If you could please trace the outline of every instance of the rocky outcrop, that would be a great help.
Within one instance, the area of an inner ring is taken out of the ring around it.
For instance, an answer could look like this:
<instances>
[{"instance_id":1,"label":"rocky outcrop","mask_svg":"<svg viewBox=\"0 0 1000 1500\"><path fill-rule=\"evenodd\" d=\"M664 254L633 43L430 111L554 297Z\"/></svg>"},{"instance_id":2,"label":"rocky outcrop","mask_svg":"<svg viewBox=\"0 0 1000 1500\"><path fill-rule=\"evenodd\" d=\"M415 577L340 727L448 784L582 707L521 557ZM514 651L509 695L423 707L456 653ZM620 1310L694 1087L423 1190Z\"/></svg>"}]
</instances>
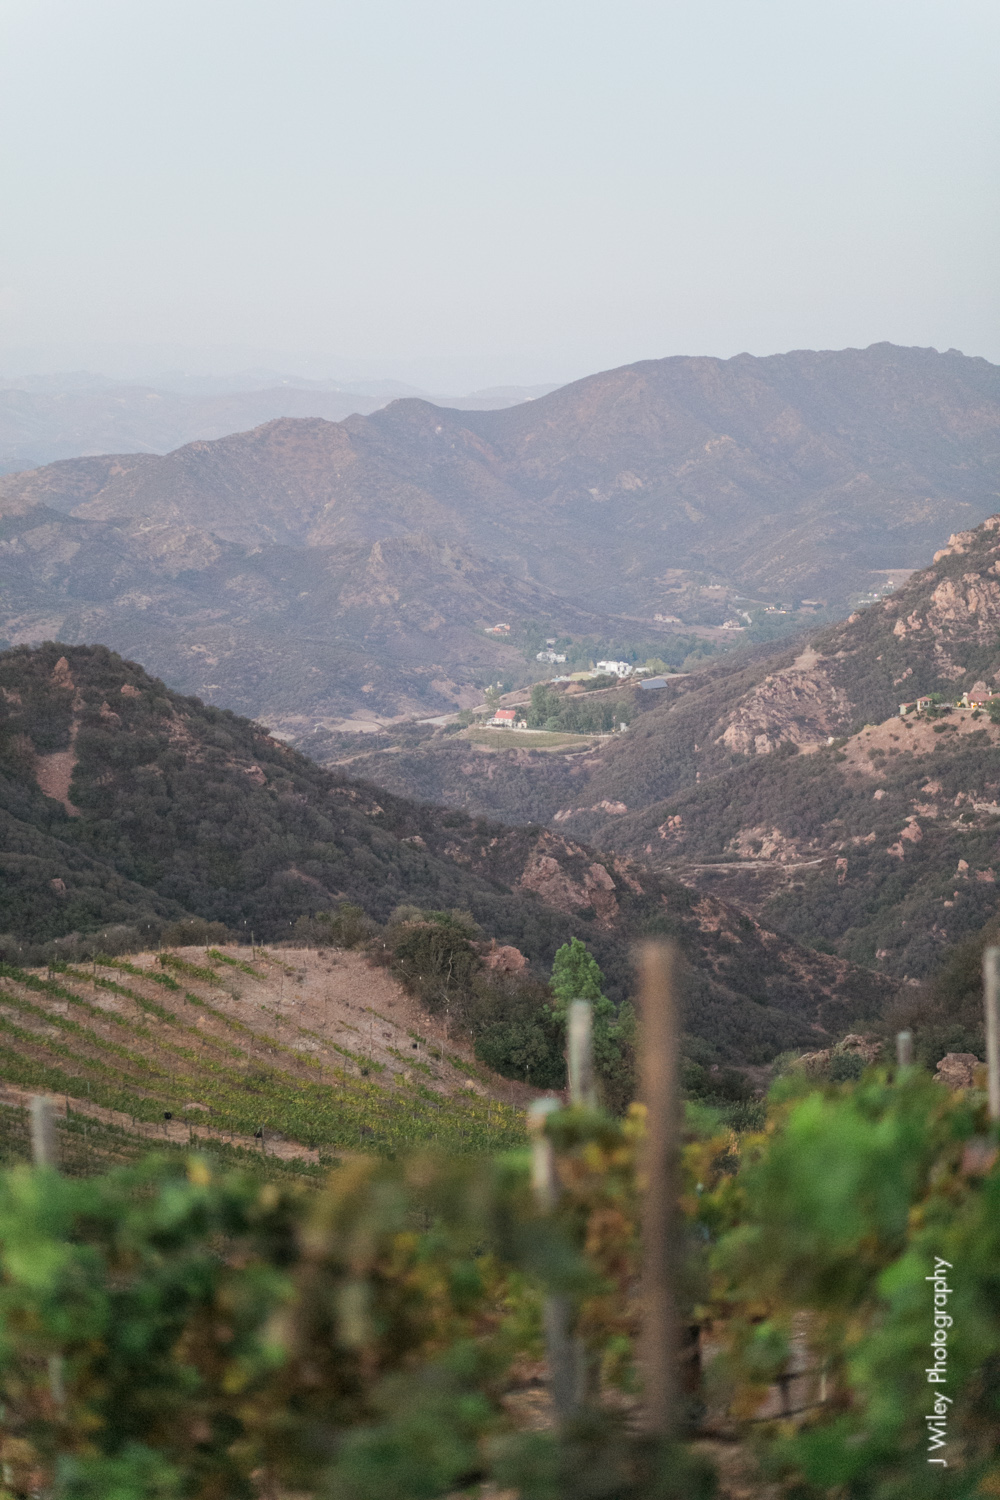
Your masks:
<instances>
[{"instance_id":1,"label":"rocky outcrop","mask_svg":"<svg viewBox=\"0 0 1000 1500\"><path fill-rule=\"evenodd\" d=\"M806 651L790 666L764 678L728 713L720 734L713 732L714 743L725 746L730 752L748 755L771 753L782 743L811 747L843 732L850 721L851 702L843 688L835 684L827 662L813 651Z\"/></svg>"},{"instance_id":2,"label":"rocky outcrop","mask_svg":"<svg viewBox=\"0 0 1000 1500\"><path fill-rule=\"evenodd\" d=\"M848 1034L836 1046L801 1055L798 1059L796 1065L811 1073L824 1073L837 1055L845 1055L859 1058L866 1068L877 1061L883 1049L883 1044L876 1037L858 1034Z\"/></svg>"},{"instance_id":3,"label":"rocky outcrop","mask_svg":"<svg viewBox=\"0 0 1000 1500\"><path fill-rule=\"evenodd\" d=\"M800 850L794 841L788 839L777 827L758 826L741 829L726 851L744 859L758 859L786 863L795 862L801 858Z\"/></svg>"},{"instance_id":4,"label":"rocky outcrop","mask_svg":"<svg viewBox=\"0 0 1000 1500\"><path fill-rule=\"evenodd\" d=\"M630 810L624 802L615 800L603 799L589 808L569 808L556 811L553 817L553 822L558 823L564 822L580 814L587 813L603 813L613 816L623 816Z\"/></svg>"},{"instance_id":5,"label":"rocky outcrop","mask_svg":"<svg viewBox=\"0 0 1000 1500\"><path fill-rule=\"evenodd\" d=\"M972 1053L949 1053L937 1063L935 1080L954 1090L975 1087L975 1070L982 1066L978 1058Z\"/></svg>"},{"instance_id":6,"label":"rocky outcrop","mask_svg":"<svg viewBox=\"0 0 1000 1500\"><path fill-rule=\"evenodd\" d=\"M522 889L533 891L557 910L570 914L591 909L599 925L606 928L613 926L619 910L615 882L603 864L593 861L578 874L571 873L566 863L557 858L555 854L569 855L583 853L559 840L543 838L535 846L518 882Z\"/></svg>"},{"instance_id":7,"label":"rocky outcrop","mask_svg":"<svg viewBox=\"0 0 1000 1500\"><path fill-rule=\"evenodd\" d=\"M490 943L481 950L482 961L486 967L500 974L510 974L522 972L527 967L528 959L515 946L498 944L495 938Z\"/></svg>"}]
</instances>

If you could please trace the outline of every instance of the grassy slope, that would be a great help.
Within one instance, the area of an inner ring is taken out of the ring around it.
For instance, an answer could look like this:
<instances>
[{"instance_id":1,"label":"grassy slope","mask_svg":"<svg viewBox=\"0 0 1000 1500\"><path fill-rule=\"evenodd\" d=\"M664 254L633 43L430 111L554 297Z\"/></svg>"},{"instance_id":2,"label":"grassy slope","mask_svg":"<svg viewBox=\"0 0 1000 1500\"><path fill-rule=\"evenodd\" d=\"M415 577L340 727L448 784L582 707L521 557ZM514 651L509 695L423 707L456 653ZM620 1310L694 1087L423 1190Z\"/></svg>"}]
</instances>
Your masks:
<instances>
[{"instance_id":1,"label":"grassy slope","mask_svg":"<svg viewBox=\"0 0 1000 1500\"><path fill-rule=\"evenodd\" d=\"M415 1027L412 1003L380 970L368 977L363 960L348 955L337 961L286 949L247 961L248 949L170 953L164 966L154 953L47 973L4 966L0 974L0 1074L8 1086L68 1097L78 1121L92 1107L103 1115L94 1129L111 1137L178 1145L201 1133L215 1148L254 1150L254 1135L262 1127L271 1154L290 1154L293 1149L271 1133L299 1144L299 1168L321 1168L340 1149L390 1150L424 1144L465 1152L512 1144L522 1139L521 1112L511 1101L511 1088L436 1039L429 1022ZM386 1013L357 999L370 992ZM495 1085L507 1098L502 1102L491 1096Z\"/></svg>"}]
</instances>

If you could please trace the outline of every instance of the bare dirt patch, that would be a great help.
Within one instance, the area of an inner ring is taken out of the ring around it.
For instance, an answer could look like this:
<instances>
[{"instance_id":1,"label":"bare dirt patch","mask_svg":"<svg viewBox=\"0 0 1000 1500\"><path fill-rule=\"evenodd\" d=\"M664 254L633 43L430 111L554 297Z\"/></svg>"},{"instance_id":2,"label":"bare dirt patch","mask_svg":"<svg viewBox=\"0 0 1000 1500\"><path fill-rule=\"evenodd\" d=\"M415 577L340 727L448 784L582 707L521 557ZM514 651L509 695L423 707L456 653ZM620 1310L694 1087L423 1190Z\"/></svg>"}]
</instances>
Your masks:
<instances>
[{"instance_id":1,"label":"bare dirt patch","mask_svg":"<svg viewBox=\"0 0 1000 1500\"><path fill-rule=\"evenodd\" d=\"M342 1066L344 1049L355 1057L359 1068L366 1063L381 1065L389 1077L402 1074L443 1095L470 1093L523 1107L540 1093L495 1074L475 1059L472 1045L441 1017L432 1017L386 970L371 963L365 955L354 951L284 947L254 950L234 945L217 950L254 970L253 974L226 966L213 988L184 977L184 984L203 993L217 1008L239 1020L265 1045L271 1040ZM199 967L206 966L205 949L193 947L174 950L186 961ZM130 959L137 967L159 969L158 956L150 952Z\"/></svg>"},{"instance_id":2,"label":"bare dirt patch","mask_svg":"<svg viewBox=\"0 0 1000 1500\"><path fill-rule=\"evenodd\" d=\"M974 720L971 711L954 710L949 714L935 721L924 717L898 716L877 725L866 726L844 744L843 752L851 769L876 777L881 774L882 758L878 752L888 756L895 752L909 751L916 755L928 755L957 738L984 730L992 746L1000 744L1000 726L994 726L985 714ZM876 752L875 762L870 757L870 751Z\"/></svg>"},{"instance_id":3,"label":"bare dirt patch","mask_svg":"<svg viewBox=\"0 0 1000 1500\"><path fill-rule=\"evenodd\" d=\"M36 781L43 794L61 803L70 816L80 816L80 811L71 801L69 795L70 784L77 762L75 745L77 724L73 724L71 748L36 757L35 766Z\"/></svg>"}]
</instances>

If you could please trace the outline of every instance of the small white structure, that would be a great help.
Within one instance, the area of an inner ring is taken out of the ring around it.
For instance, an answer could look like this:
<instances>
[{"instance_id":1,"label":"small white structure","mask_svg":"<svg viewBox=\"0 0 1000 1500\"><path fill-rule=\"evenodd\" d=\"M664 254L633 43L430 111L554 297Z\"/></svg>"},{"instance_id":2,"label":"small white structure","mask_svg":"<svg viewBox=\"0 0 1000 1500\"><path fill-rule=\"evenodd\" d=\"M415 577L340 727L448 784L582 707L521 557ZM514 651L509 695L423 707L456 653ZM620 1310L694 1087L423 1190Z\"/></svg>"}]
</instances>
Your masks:
<instances>
[{"instance_id":1,"label":"small white structure","mask_svg":"<svg viewBox=\"0 0 1000 1500\"><path fill-rule=\"evenodd\" d=\"M558 653L551 648L540 651L536 654L536 660L542 662L553 664L565 663L567 658L565 653Z\"/></svg>"},{"instance_id":2,"label":"small white structure","mask_svg":"<svg viewBox=\"0 0 1000 1500\"><path fill-rule=\"evenodd\" d=\"M905 717L907 714L914 711L919 714L931 707L931 700L930 696L922 696L917 699L906 703L899 704L899 711L900 715Z\"/></svg>"}]
</instances>

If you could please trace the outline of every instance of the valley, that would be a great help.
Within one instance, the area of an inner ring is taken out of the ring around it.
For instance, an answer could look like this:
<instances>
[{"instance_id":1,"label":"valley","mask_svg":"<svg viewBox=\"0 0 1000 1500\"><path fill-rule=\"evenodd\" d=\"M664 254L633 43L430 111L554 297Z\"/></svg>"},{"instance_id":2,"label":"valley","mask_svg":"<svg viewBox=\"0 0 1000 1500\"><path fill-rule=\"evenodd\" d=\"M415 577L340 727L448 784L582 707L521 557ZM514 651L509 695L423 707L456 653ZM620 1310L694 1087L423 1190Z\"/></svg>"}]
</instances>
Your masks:
<instances>
[{"instance_id":1,"label":"valley","mask_svg":"<svg viewBox=\"0 0 1000 1500\"><path fill-rule=\"evenodd\" d=\"M938 547L933 561L887 598L787 645L762 646L683 677L670 678L655 695L636 689L630 730L576 753L534 754L525 741L490 756L439 732L382 749L375 743L353 763L354 773L393 790L515 822L534 821L629 856L703 891L716 893L785 933L901 979L924 978L958 940L979 928L996 911L1000 781L999 732L985 702L1000 680L1000 520L994 517ZM982 706L955 706L970 693Z\"/></svg>"},{"instance_id":2,"label":"valley","mask_svg":"<svg viewBox=\"0 0 1000 1500\"><path fill-rule=\"evenodd\" d=\"M699 895L673 877L540 825L516 827L396 795L311 762L252 723L172 693L136 666L100 648L50 646L0 655L0 810L5 834L0 866L0 958L19 970L40 962L73 963L147 947L164 937L173 946L206 922L245 941L322 940L331 911L359 912L349 945L377 955L432 1008L439 1007L510 1076L543 1080L563 1067L545 1010L548 974L557 950L577 937L600 963L609 999L621 1011L634 987L632 945L644 934L674 936L689 968L685 1022L689 1054L701 1064L760 1063L877 1015L896 991L892 981L781 936L712 894ZM512 971L494 974L492 954L496 945L516 956ZM64 800L46 773L53 757L63 757Z\"/></svg>"},{"instance_id":3,"label":"valley","mask_svg":"<svg viewBox=\"0 0 1000 1500\"><path fill-rule=\"evenodd\" d=\"M339 423L285 420L171 453L71 460L0 481L9 617L19 631L44 598L56 612L32 626L131 638L188 696L104 645L24 644L0 654L1 959L20 972L184 943L200 922L214 943L323 943L325 922L358 912L351 963L380 962L390 979L508 1078L542 1088L562 1069L546 994L554 955L578 939L597 960L621 1030L610 1088L627 1089L633 944L647 934L673 936L687 961L685 1051L693 1067L757 1066L870 1024L995 915L1000 811L996 727L983 707L944 709L1000 680L1000 525L995 517L942 538L935 528L992 500L993 366L878 345L869 350L758 361L660 361L607 373L507 410L449 412L412 400ZM791 539L807 505L846 523L843 492L814 490L874 442L877 412L884 464L918 420L936 435L883 504L893 557L856 531L836 577ZM780 564L736 565L721 538L766 537L746 454L761 464L766 430L772 505L779 448L786 490ZM760 426L796 388L813 425L839 412L838 438L818 453L801 425ZM746 447L724 485L714 437L677 469L696 432L723 414ZM648 662L657 682L569 677L603 651ZM715 498L697 521L714 563L699 567L676 507L702 483ZM909 481L927 491L933 477L943 499L915 514L899 500ZM584 482L622 461L627 446L633 479L611 491ZM518 705L529 727L518 731L486 724L498 704ZM974 396L979 404L956 438L954 409ZM562 679L539 685L539 661L562 665ZM859 605L836 624L824 617L851 596ZM513 968L494 973L490 953L516 954Z\"/></svg>"}]
</instances>

